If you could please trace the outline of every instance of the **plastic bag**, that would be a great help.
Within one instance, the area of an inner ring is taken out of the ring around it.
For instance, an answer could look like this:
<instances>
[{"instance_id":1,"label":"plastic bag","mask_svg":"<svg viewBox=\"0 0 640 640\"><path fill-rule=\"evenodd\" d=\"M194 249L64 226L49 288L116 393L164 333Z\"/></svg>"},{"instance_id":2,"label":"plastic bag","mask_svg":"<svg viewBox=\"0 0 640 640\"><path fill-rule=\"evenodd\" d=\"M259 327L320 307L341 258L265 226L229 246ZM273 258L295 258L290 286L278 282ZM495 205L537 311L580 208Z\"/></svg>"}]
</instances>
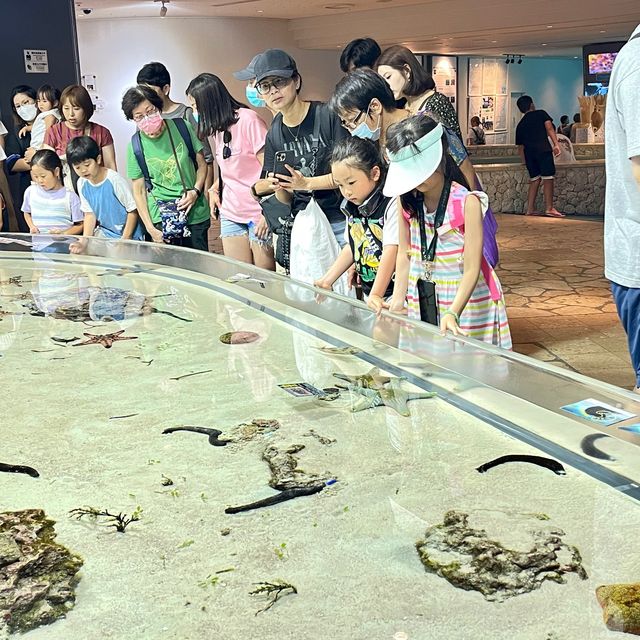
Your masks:
<instances>
[{"instance_id":1,"label":"plastic bag","mask_svg":"<svg viewBox=\"0 0 640 640\"><path fill-rule=\"evenodd\" d=\"M340 248L334 235L330 224L319 204L312 198L306 208L298 213L295 218L291 234L290 259L290 274L291 278L310 284L321 278L336 260L340 252ZM355 293L353 289L349 290L347 286L347 277L345 273L333 284L333 291L341 295L353 297Z\"/></svg>"}]
</instances>

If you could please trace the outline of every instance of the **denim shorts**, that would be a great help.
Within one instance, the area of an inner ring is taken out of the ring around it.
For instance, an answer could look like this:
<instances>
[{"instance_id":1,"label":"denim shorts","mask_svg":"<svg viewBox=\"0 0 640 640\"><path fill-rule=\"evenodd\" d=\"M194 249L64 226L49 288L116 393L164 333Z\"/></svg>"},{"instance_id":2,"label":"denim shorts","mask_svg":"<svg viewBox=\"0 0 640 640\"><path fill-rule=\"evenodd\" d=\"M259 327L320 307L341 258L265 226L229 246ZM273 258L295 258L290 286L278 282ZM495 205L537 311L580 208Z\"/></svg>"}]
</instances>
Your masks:
<instances>
[{"instance_id":1,"label":"denim shorts","mask_svg":"<svg viewBox=\"0 0 640 640\"><path fill-rule=\"evenodd\" d=\"M257 237L255 233L255 223L242 223L233 221L223 217L220 218L220 237L224 239L225 238L240 236L248 236L250 243L257 243L266 246L271 246L272 242L272 235L270 231L268 234L268 238L263 240Z\"/></svg>"}]
</instances>

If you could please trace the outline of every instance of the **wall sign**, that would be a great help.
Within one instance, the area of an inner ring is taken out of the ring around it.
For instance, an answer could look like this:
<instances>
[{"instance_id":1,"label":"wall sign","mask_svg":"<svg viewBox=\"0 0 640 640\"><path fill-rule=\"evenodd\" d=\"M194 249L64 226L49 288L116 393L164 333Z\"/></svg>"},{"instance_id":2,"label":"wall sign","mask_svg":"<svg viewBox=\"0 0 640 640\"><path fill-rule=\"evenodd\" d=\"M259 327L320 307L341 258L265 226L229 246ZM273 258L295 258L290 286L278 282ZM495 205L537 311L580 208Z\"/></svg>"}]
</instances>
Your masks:
<instances>
[{"instance_id":1,"label":"wall sign","mask_svg":"<svg viewBox=\"0 0 640 640\"><path fill-rule=\"evenodd\" d=\"M25 73L49 73L48 56L47 50L37 50L25 49L24 52Z\"/></svg>"}]
</instances>

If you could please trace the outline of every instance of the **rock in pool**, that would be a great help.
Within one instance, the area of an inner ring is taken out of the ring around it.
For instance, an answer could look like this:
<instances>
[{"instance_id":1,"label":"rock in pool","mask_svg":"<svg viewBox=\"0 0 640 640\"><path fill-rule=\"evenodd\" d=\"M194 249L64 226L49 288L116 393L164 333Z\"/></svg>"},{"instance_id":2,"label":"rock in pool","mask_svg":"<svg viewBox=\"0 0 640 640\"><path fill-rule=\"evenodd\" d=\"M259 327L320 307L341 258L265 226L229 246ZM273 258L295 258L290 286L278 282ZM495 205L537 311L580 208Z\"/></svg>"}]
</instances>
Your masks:
<instances>
[{"instance_id":1,"label":"rock in pool","mask_svg":"<svg viewBox=\"0 0 640 640\"><path fill-rule=\"evenodd\" d=\"M259 334L253 332L247 331L237 331L233 332L230 332L223 334L219 337L220 341L225 344L245 344L254 342L260 338Z\"/></svg>"},{"instance_id":2,"label":"rock in pool","mask_svg":"<svg viewBox=\"0 0 640 640\"><path fill-rule=\"evenodd\" d=\"M596 596L603 609L603 617L605 624L609 630L623 632L640 636L640 582L631 584L617 584L600 586L596 590Z\"/></svg>"}]
</instances>

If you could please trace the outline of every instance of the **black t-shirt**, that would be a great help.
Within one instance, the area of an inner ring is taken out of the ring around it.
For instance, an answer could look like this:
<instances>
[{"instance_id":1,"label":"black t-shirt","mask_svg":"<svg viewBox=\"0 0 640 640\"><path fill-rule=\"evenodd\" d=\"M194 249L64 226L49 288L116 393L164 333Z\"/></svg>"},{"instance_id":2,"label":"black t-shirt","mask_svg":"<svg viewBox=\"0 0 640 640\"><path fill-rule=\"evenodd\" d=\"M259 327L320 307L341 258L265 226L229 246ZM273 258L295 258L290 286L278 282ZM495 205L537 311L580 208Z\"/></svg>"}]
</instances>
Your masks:
<instances>
[{"instance_id":1,"label":"black t-shirt","mask_svg":"<svg viewBox=\"0 0 640 640\"><path fill-rule=\"evenodd\" d=\"M300 171L307 176L320 176L330 173L330 157L334 143L350 134L340 124L338 116L327 108L327 104L312 101L306 116L299 126L290 128L283 123L281 114L276 115L267 134L264 154L263 177L274 169L276 151L294 150L295 154L294 168ZM319 190L312 193L330 222L343 220L345 215L340 212L341 197L338 190ZM292 205L293 215L305 208L313 195L309 192L294 191ZM313 136L316 112L320 120L319 143L314 143ZM316 172L312 172L314 157L313 149L317 147Z\"/></svg>"},{"instance_id":2,"label":"black t-shirt","mask_svg":"<svg viewBox=\"0 0 640 640\"><path fill-rule=\"evenodd\" d=\"M536 153L549 152L551 149L548 139L548 135L545 124L547 121L551 121L551 118L547 112L543 110L535 110L526 113L517 126L516 131L516 145L523 145L525 152Z\"/></svg>"}]
</instances>

